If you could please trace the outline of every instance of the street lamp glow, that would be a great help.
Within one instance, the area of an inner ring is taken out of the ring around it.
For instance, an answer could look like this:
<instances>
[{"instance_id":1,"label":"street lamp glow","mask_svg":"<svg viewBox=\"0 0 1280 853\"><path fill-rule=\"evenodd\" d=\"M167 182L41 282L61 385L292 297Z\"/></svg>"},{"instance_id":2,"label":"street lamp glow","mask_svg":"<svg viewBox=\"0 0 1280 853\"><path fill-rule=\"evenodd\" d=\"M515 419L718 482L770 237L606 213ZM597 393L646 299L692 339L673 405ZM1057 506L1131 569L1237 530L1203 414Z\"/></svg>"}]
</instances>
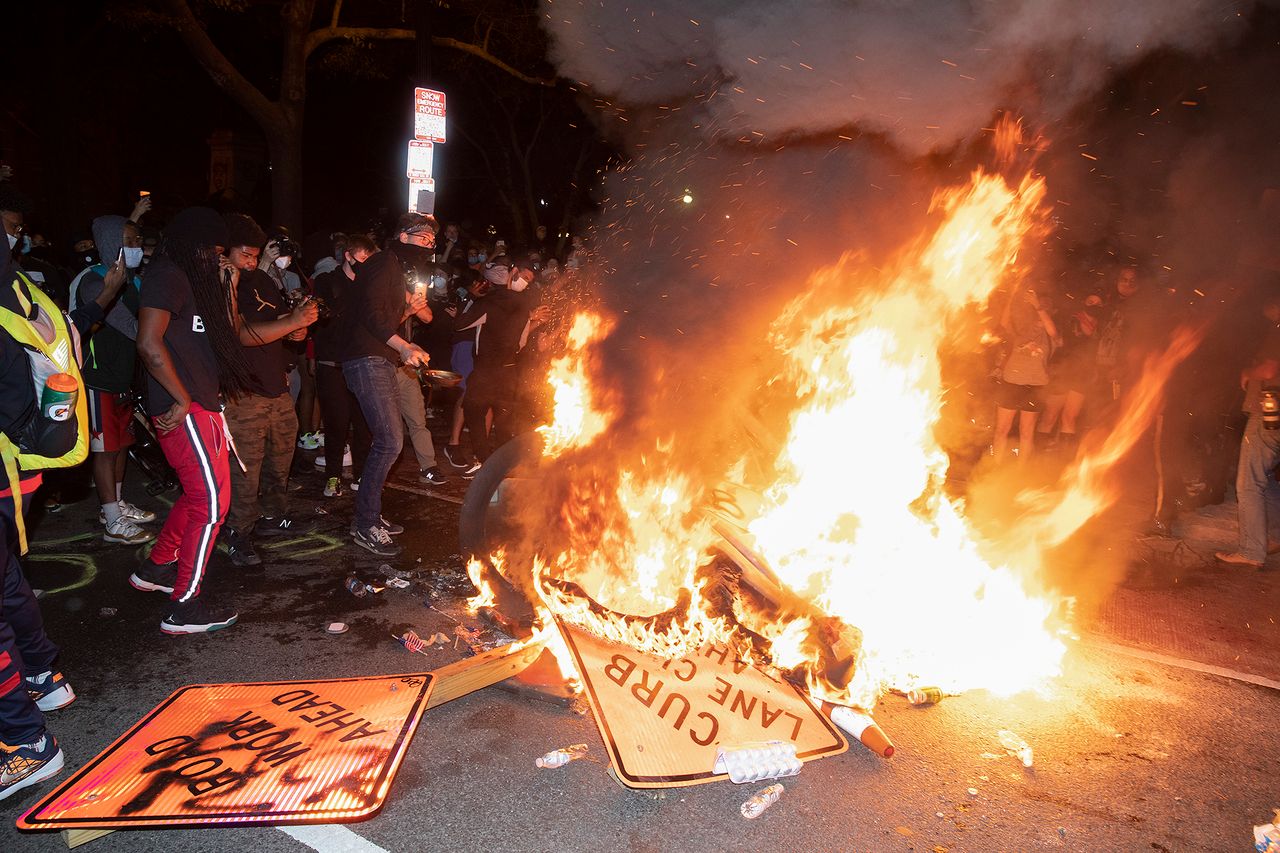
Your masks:
<instances>
[{"instance_id":1,"label":"street lamp glow","mask_svg":"<svg viewBox=\"0 0 1280 853\"><path fill-rule=\"evenodd\" d=\"M691 204L693 201L693 195L687 189L682 197L683 203L687 204Z\"/></svg>"}]
</instances>

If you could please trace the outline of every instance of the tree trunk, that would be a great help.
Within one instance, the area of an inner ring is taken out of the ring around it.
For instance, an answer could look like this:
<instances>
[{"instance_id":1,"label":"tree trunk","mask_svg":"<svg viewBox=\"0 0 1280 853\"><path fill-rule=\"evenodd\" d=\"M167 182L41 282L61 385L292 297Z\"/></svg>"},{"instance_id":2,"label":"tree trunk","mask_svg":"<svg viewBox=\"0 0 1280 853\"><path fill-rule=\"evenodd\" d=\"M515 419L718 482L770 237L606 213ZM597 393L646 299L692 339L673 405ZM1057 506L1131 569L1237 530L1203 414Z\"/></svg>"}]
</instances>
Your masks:
<instances>
[{"instance_id":1,"label":"tree trunk","mask_svg":"<svg viewBox=\"0 0 1280 853\"><path fill-rule=\"evenodd\" d=\"M288 228L296 240L302 239L303 208L302 132L300 124L296 125L283 118L278 126L265 128L269 145L271 176L272 210L271 227L282 225Z\"/></svg>"}]
</instances>

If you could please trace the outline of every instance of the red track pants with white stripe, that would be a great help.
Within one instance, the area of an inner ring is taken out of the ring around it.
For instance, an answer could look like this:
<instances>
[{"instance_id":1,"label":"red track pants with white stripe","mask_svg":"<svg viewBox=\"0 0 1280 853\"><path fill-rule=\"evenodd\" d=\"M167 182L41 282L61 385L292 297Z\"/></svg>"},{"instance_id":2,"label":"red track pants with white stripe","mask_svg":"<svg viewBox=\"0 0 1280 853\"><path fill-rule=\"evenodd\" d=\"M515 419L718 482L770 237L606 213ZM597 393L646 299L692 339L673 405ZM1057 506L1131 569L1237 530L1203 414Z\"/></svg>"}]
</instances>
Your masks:
<instances>
[{"instance_id":1,"label":"red track pants with white stripe","mask_svg":"<svg viewBox=\"0 0 1280 853\"><path fill-rule=\"evenodd\" d=\"M177 579L171 599L184 602L198 596L230 501L230 451L223 415L192 403L189 412L180 426L166 432L157 430L160 445L167 460L178 476L183 492L174 504L152 549L151 560L159 565L177 560Z\"/></svg>"}]
</instances>

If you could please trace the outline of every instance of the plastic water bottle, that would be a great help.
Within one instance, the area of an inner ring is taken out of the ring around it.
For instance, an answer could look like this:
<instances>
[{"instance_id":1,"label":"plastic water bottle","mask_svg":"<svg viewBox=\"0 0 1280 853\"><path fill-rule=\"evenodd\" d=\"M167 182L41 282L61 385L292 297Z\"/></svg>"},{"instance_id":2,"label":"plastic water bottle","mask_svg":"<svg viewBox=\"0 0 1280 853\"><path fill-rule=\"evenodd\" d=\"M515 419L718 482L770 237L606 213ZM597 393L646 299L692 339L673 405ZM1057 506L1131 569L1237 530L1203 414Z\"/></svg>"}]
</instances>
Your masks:
<instances>
[{"instance_id":1,"label":"plastic water bottle","mask_svg":"<svg viewBox=\"0 0 1280 853\"><path fill-rule=\"evenodd\" d=\"M755 819L779 799L784 790L782 784L773 784L761 790L741 805L740 810L743 816L748 819Z\"/></svg>"},{"instance_id":2,"label":"plastic water bottle","mask_svg":"<svg viewBox=\"0 0 1280 853\"><path fill-rule=\"evenodd\" d=\"M563 766L575 760L585 757L588 750L588 744L575 744L567 747L546 753L535 760L535 766L544 769L555 769Z\"/></svg>"},{"instance_id":3,"label":"plastic water bottle","mask_svg":"<svg viewBox=\"0 0 1280 853\"><path fill-rule=\"evenodd\" d=\"M77 383L73 377L64 373L56 373L49 376L42 391L40 405L43 415L50 420L60 422L68 420L75 409L78 395Z\"/></svg>"},{"instance_id":4,"label":"plastic water bottle","mask_svg":"<svg viewBox=\"0 0 1280 853\"><path fill-rule=\"evenodd\" d=\"M999 730L998 735L1001 745L1011 754L1019 758L1024 766L1029 768L1033 766L1033 751L1026 741L1010 730Z\"/></svg>"}]
</instances>

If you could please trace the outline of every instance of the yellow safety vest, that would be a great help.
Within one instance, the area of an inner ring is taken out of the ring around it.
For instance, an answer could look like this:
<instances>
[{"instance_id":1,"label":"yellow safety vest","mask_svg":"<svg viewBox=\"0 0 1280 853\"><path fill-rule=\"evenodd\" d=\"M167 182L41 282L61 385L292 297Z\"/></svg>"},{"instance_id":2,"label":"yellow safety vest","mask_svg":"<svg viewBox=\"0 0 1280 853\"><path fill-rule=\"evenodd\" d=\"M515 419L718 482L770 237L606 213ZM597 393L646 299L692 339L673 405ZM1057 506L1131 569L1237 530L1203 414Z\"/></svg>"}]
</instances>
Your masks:
<instances>
[{"instance_id":1,"label":"yellow safety vest","mask_svg":"<svg viewBox=\"0 0 1280 853\"><path fill-rule=\"evenodd\" d=\"M74 378L77 388L75 412L77 429L77 440L72 450L59 457L48 457L23 452L4 434L0 432L0 454L15 505L15 517L21 553L26 553L27 545L20 486L19 469L30 471L51 468L63 468L78 465L87 458L89 445L86 390L79 367L79 339L67 318L54 302L45 294L22 272L16 270L17 278L24 282L31 299L27 298L17 280L12 281L12 286L24 313L19 314L0 306L0 327L22 346L42 353L56 366L57 370ZM33 303L47 315L54 330L54 340L48 343L28 318Z\"/></svg>"}]
</instances>

